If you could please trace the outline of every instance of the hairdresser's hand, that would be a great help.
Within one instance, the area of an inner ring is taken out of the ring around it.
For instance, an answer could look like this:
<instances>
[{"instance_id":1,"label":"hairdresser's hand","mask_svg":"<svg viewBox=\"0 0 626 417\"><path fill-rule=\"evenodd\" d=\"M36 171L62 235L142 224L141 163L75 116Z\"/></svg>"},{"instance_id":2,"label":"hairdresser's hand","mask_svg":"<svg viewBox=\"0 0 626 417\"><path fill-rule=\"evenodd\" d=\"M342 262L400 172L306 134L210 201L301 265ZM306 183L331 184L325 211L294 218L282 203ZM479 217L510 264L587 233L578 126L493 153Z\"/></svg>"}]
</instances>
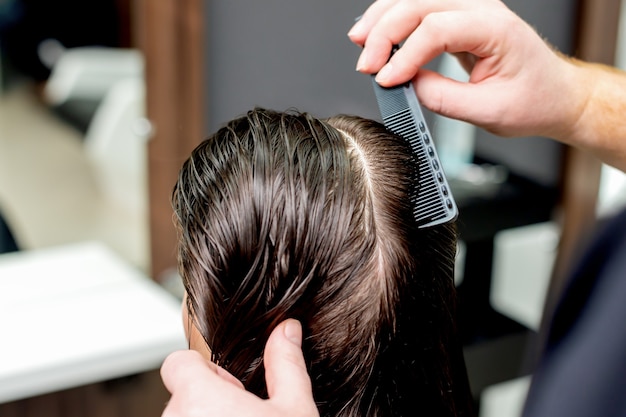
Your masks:
<instances>
[{"instance_id":1,"label":"hairdresser's hand","mask_svg":"<svg viewBox=\"0 0 626 417\"><path fill-rule=\"evenodd\" d=\"M266 369L266 379L269 396L268 400L261 399L246 391L238 380L214 364L207 362L201 355L194 351L182 351L171 354L165 361L161 369L161 374L166 388L173 394L163 414L164 417L319 417L312 395L311 384L305 365L301 350L302 329L296 320L287 320L279 325L273 332L267 342L264 358Z\"/></svg>"},{"instance_id":2,"label":"hairdresser's hand","mask_svg":"<svg viewBox=\"0 0 626 417\"><path fill-rule=\"evenodd\" d=\"M553 51L532 28L498 0L378 0L373 3L348 34L353 42L364 47L357 65L358 70L365 73L378 73L377 79L381 85L389 86L413 80L418 97L424 106L443 115L471 122L503 136L541 135L561 139L569 136L588 99L591 87L581 80L578 66ZM468 83L456 82L421 67L443 52L454 53L471 76ZM392 45L404 42L403 46L386 65Z\"/></svg>"}]
</instances>

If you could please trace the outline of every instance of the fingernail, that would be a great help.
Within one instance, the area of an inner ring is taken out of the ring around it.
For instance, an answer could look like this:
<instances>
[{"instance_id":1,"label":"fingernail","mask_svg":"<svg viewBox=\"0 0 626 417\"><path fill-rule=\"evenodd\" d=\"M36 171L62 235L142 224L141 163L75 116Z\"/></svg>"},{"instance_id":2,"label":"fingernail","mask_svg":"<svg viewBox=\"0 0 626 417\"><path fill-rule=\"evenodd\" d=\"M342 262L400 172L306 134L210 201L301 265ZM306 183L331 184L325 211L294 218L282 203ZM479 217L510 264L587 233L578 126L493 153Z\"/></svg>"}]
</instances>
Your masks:
<instances>
[{"instance_id":1,"label":"fingernail","mask_svg":"<svg viewBox=\"0 0 626 417\"><path fill-rule=\"evenodd\" d=\"M361 30L362 23L361 25L360 21L362 16L358 16L355 20L356 23L352 26L350 30L348 31L347 36L351 38L352 37L355 35L359 35L358 34Z\"/></svg>"},{"instance_id":2,"label":"fingernail","mask_svg":"<svg viewBox=\"0 0 626 417\"><path fill-rule=\"evenodd\" d=\"M391 64L389 63L388 63L379 71L375 78L378 83L387 81L390 76L391 76L392 72L393 69Z\"/></svg>"},{"instance_id":3,"label":"fingernail","mask_svg":"<svg viewBox=\"0 0 626 417\"><path fill-rule=\"evenodd\" d=\"M366 67L367 59L367 51L364 49L360 55L356 66L356 71L360 71Z\"/></svg>"},{"instance_id":4,"label":"fingernail","mask_svg":"<svg viewBox=\"0 0 626 417\"><path fill-rule=\"evenodd\" d=\"M296 346L300 347L302 342L302 328L300 323L296 320L289 320L285 323L284 332L286 338Z\"/></svg>"}]
</instances>

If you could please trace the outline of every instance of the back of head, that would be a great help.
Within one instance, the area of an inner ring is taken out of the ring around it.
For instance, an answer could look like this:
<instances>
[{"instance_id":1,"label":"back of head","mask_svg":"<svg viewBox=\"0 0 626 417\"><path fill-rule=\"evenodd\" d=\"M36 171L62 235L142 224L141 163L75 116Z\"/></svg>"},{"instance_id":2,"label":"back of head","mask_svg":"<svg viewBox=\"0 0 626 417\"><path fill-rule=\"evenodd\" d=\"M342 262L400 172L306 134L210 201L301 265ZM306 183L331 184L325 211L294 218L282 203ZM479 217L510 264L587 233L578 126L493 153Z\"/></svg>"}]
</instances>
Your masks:
<instances>
[{"instance_id":1,"label":"back of head","mask_svg":"<svg viewBox=\"0 0 626 417\"><path fill-rule=\"evenodd\" d=\"M305 338L303 347L313 384L314 394L322 416L400 416L418 414L438 416L464 415L469 396L460 348L454 338L453 301L454 228L450 224L429 229L417 229L408 197L414 162L404 142L374 121L344 115L321 121L307 114L276 112L258 109L234 120L196 148L183 167L172 197L180 236L179 266L188 296L188 306L195 323L212 351L213 359L243 381L247 389L265 396L262 360L263 347L273 327L288 317L302 321Z\"/></svg>"}]
</instances>

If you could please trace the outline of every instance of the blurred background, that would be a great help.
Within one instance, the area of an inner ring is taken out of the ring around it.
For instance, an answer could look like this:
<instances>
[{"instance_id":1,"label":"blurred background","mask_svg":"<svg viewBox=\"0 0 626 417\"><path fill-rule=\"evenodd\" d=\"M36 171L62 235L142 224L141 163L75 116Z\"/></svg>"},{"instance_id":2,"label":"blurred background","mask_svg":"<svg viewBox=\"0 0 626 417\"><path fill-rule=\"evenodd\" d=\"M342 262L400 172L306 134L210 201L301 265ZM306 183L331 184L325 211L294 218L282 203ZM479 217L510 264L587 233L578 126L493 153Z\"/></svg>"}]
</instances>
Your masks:
<instances>
[{"instance_id":1,"label":"blurred background","mask_svg":"<svg viewBox=\"0 0 626 417\"><path fill-rule=\"evenodd\" d=\"M354 71L359 49L348 41L346 32L371 1L236 0L222 1L182 0L0 0L0 253L0 292L29 292L35 285L47 289L29 302L61 300L61 283L87 282L99 270L99 285L110 284L104 274L113 263L132 279L151 283L133 294L134 299L148 292L155 296L154 310L128 311L146 319L137 326L166 328L167 335L148 334L132 344L135 354L146 346L161 346L141 367L126 345L71 362L79 368L113 357L118 361L108 371L51 381L37 389L0 390L0 416L158 416L167 398L156 371L163 357L181 343L176 315L182 287L175 269L175 234L169 200L178 169L193 147L225 122L257 105L283 111L291 107L323 117L346 112L380 120L369 77ZM624 205L624 175L572 149L540 137L502 140L478 128L426 113L460 210L460 239L457 269L462 337L479 416L517 417L520 411L540 336L541 313L550 311L568 266L593 222ZM506 4L536 28L540 34L566 54L626 68L626 6L619 0L506 0ZM125 304L114 297L80 310L86 325L111 317L107 305L116 306L124 326ZM26 388L41 372L26 355L22 369L4 373L0 362L0 387L20 378ZM9 314L0 314L0 332L19 350L21 336ZM444 55L429 65L453 78L465 78L455 61ZM93 336L124 339L121 326ZM76 325L61 314L51 328ZM77 279L69 280L68 265L75 265ZM0 345L0 356L8 356L13 348ZM168 326L158 326L160 314L166 314ZM115 285L128 296L128 286ZM80 355L67 354L67 363ZM45 276L37 282L31 274Z\"/></svg>"}]
</instances>

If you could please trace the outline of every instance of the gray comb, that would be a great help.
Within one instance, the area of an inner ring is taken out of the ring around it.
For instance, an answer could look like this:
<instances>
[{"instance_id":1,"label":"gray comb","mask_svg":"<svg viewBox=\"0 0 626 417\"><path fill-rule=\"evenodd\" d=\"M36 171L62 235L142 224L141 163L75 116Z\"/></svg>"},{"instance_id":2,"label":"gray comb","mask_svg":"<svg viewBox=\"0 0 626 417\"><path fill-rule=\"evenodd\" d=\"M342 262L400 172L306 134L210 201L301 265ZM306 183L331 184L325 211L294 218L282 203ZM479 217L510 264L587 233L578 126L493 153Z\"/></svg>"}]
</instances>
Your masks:
<instances>
[{"instance_id":1,"label":"gray comb","mask_svg":"<svg viewBox=\"0 0 626 417\"><path fill-rule=\"evenodd\" d=\"M410 195L414 216L420 228L428 227L448 222L454 220L458 214L458 210L437 154L435 147L413 87L411 83L389 88L382 87L373 79L374 90L383 121L387 129L406 140L417 159L419 170L419 178L415 179L416 190Z\"/></svg>"}]
</instances>

